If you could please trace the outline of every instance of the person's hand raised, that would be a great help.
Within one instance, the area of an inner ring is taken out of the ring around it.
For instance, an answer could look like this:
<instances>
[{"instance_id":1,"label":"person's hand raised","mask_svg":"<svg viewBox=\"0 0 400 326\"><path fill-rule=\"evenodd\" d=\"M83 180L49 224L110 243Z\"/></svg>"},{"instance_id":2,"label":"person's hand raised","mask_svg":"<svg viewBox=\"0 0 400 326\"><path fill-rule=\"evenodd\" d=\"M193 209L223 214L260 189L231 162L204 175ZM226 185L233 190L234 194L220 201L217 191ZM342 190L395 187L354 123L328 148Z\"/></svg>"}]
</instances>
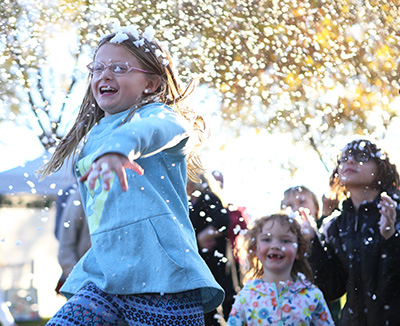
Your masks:
<instances>
[{"instance_id":1,"label":"person's hand raised","mask_svg":"<svg viewBox=\"0 0 400 326\"><path fill-rule=\"evenodd\" d=\"M326 197L328 196L323 195L322 198L322 216L329 216L334 210L338 208L339 204L339 200L336 198Z\"/></svg>"},{"instance_id":2,"label":"person's hand raised","mask_svg":"<svg viewBox=\"0 0 400 326\"><path fill-rule=\"evenodd\" d=\"M302 207L295 211L294 212L290 206L282 210L288 214L288 216L296 220L300 225L305 239L311 241L314 237L315 236L317 231L317 227L316 222L314 218L310 213L310 209Z\"/></svg>"},{"instance_id":3,"label":"person's hand raised","mask_svg":"<svg viewBox=\"0 0 400 326\"><path fill-rule=\"evenodd\" d=\"M385 193L381 193L381 200L379 204L380 209L379 211L381 214L381 218L379 222L381 236L382 235L387 241L395 232L396 207L397 203Z\"/></svg>"},{"instance_id":4,"label":"person's hand raised","mask_svg":"<svg viewBox=\"0 0 400 326\"><path fill-rule=\"evenodd\" d=\"M197 235L197 239L199 247L203 253L204 252L211 251L216 245L216 238L221 235L214 227L210 225L203 230Z\"/></svg>"},{"instance_id":5,"label":"person's hand raised","mask_svg":"<svg viewBox=\"0 0 400 326\"><path fill-rule=\"evenodd\" d=\"M81 182L88 181L88 185L89 189L94 189L95 185L97 179L101 176L103 180L103 190L110 190L110 182L113 177L113 172L115 172L119 180L122 191L128 191L128 184L125 169L129 169L135 172L140 175L143 175L144 171L142 167L134 161L132 163L126 156L116 153L109 153L102 156L96 160L86 172L79 180Z\"/></svg>"},{"instance_id":6,"label":"person's hand raised","mask_svg":"<svg viewBox=\"0 0 400 326\"><path fill-rule=\"evenodd\" d=\"M300 225L302 229L303 234L305 238L306 239L310 241L313 239L316 233L317 227L314 217L310 215L309 209L304 208L300 208L296 213L298 217L296 218Z\"/></svg>"}]
</instances>

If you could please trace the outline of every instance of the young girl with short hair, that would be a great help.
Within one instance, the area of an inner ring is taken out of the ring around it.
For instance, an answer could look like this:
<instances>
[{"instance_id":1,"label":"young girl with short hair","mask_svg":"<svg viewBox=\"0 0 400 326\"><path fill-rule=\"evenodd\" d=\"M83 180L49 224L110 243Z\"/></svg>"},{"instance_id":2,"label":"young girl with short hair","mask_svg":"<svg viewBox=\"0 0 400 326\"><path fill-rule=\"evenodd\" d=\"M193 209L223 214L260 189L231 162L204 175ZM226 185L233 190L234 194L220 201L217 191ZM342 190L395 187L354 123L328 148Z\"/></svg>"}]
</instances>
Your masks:
<instances>
[{"instance_id":1,"label":"young girl with short hair","mask_svg":"<svg viewBox=\"0 0 400 326\"><path fill-rule=\"evenodd\" d=\"M189 325L204 325L204 311L214 310L222 301L224 294L198 253L194 231L188 215L188 203L185 190L187 174L194 179L202 167L193 151L201 141L204 123L183 101L190 91L191 85L183 91L172 67L172 61L166 50L160 47L154 36L155 30L149 27L142 33L132 26L122 27L115 25L115 32L104 36L95 50L94 61L88 65L90 82L76 121L71 130L61 141L50 161L40 172L46 176L59 169L70 156L77 155L76 174L80 179L80 189L91 236L92 246L76 265L60 291L70 299L46 325Z\"/></svg>"},{"instance_id":2,"label":"young girl with short hair","mask_svg":"<svg viewBox=\"0 0 400 326\"><path fill-rule=\"evenodd\" d=\"M245 246L247 250L248 271L245 277L246 283L237 296L228 320L228 325L282 325L334 325L322 293L316 286L311 283L312 273L307 258L309 242L304 238L300 224L294 219L283 213L279 213L257 219L252 227L247 231Z\"/></svg>"},{"instance_id":3,"label":"young girl with short hair","mask_svg":"<svg viewBox=\"0 0 400 326\"><path fill-rule=\"evenodd\" d=\"M284 209L290 207L294 213L300 209L302 210L307 209L307 215L309 215L317 222L319 218L319 202L317 196L308 188L302 185L291 187L284 191L283 198L281 202L281 209Z\"/></svg>"},{"instance_id":4,"label":"young girl with short hair","mask_svg":"<svg viewBox=\"0 0 400 326\"><path fill-rule=\"evenodd\" d=\"M313 240L311 262L315 275L316 284L323 290L327 300L335 300L347 292L347 301L341 313L340 325L361 325L365 326L382 325L399 325L399 317L397 309L400 305L400 238L399 234L400 212L396 202L399 198L399 176L396 166L390 162L388 154L367 139L358 139L349 143L340 151L336 166L331 175L330 184L333 195L341 201L340 210L324 221L322 237L315 236Z\"/></svg>"}]
</instances>

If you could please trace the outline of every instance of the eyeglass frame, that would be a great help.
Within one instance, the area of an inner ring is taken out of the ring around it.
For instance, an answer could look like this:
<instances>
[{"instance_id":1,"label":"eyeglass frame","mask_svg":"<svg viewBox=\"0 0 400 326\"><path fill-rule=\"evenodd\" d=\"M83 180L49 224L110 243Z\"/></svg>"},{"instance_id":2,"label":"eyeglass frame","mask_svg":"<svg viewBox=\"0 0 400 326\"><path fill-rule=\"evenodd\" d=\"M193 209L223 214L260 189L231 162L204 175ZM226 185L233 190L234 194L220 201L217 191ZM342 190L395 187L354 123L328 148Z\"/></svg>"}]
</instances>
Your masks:
<instances>
[{"instance_id":1,"label":"eyeglass frame","mask_svg":"<svg viewBox=\"0 0 400 326\"><path fill-rule=\"evenodd\" d=\"M339 164L346 163L349 159L349 157L352 157L356 162L361 163L366 163L370 161L373 157L371 154L371 153L364 151L360 151L356 150L358 151L352 151L346 152L348 153L344 155L342 154L337 160ZM366 156L361 156L363 158L360 158L360 155L361 155L363 154Z\"/></svg>"},{"instance_id":2,"label":"eyeglass frame","mask_svg":"<svg viewBox=\"0 0 400 326\"><path fill-rule=\"evenodd\" d=\"M107 69L110 69L111 73L116 76L122 76L127 74L132 71L135 71L149 74L153 74L153 73L146 70L130 66L129 64L122 62L115 62L108 64L108 65L100 61L93 61L87 65L86 68L88 69L89 73L93 75L98 74L93 71L93 66L96 62L97 63L101 64L104 68L99 75L103 74ZM128 70L125 72L121 74L120 73L116 73L112 70L109 68L113 65L117 65L115 64L122 64L127 66Z\"/></svg>"}]
</instances>

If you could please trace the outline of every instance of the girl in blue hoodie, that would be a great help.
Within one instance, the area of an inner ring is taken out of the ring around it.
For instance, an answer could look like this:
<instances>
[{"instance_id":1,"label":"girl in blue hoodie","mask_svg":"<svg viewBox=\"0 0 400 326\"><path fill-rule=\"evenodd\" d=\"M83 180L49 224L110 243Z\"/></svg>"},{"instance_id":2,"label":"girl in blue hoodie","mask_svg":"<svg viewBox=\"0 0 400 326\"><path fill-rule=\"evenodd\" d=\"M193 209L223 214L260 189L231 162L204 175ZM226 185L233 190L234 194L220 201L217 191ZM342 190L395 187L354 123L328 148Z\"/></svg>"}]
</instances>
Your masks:
<instances>
[{"instance_id":1,"label":"girl in blue hoodie","mask_svg":"<svg viewBox=\"0 0 400 326\"><path fill-rule=\"evenodd\" d=\"M70 299L47 324L50 325L189 325L204 325L204 313L214 309L222 302L224 294L198 253L195 234L188 215L188 203L186 192L187 175L196 181L201 165L192 150L201 142L204 125L202 119L182 103L192 87L182 90L175 74L169 54L154 40L154 30L150 26L142 33L132 26L122 27L116 24L114 33L102 37L95 51L93 62L89 64L90 82L76 121L70 132L62 139L50 161L40 172L45 176L59 169L70 156L76 156L76 174L80 181L80 189L90 232L92 246L76 265L60 291Z\"/></svg>"}]
</instances>

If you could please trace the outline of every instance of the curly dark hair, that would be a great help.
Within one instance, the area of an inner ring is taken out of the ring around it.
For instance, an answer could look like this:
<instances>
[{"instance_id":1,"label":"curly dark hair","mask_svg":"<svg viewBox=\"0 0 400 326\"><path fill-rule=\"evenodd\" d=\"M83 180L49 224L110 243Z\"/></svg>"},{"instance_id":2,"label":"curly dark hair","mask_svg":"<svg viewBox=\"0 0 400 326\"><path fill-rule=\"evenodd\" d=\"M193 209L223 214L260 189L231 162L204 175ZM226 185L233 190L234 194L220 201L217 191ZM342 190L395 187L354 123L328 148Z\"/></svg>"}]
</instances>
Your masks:
<instances>
[{"instance_id":1,"label":"curly dark hair","mask_svg":"<svg viewBox=\"0 0 400 326\"><path fill-rule=\"evenodd\" d=\"M335 195L339 200L350 197L350 193L347 187L340 181L338 172L340 164L339 160L345 153L358 153L375 161L378 165L378 171L373 188L380 191L384 191L391 195L395 194L399 195L400 191L399 184L400 186L399 175L396 166L390 162L388 154L381 149L375 144L368 140L364 139L357 139L359 140L354 140L346 145L340 152L338 156L337 164L330 177L329 185L331 189L331 193Z\"/></svg>"}]
</instances>

